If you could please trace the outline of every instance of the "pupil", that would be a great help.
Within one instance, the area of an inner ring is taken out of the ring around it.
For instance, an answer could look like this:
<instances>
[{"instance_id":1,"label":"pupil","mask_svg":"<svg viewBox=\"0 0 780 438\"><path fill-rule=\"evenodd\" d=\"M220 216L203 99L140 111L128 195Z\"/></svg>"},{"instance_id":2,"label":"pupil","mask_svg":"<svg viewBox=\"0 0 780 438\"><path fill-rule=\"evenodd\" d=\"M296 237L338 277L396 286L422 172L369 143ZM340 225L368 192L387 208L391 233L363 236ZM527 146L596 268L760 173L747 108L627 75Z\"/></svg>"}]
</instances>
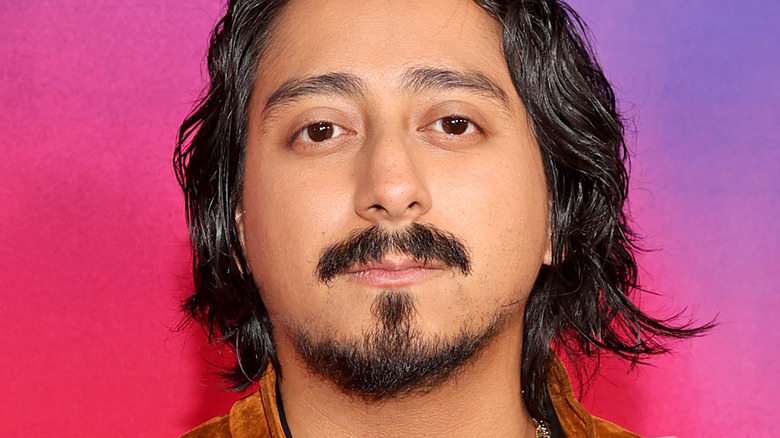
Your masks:
<instances>
[{"instance_id":1,"label":"pupil","mask_svg":"<svg viewBox=\"0 0 780 438\"><path fill-rule=\"evenodd\" d=\"M463 118L453 117L448 117L443 120L443 128L446 133L452 135L459 135L464 133L468 128L469 121Z\"/></svg>"},{"instance_id":2,"label":"pupil","mask_svg":"<svg viewBox=\"0 0 780 438\"><path fill-rule=\"evenodd\" d=\"M333 134L333 125L329 123L322 122L311 125L307 128L307 133L311 140L315 142L321 142L327 140L331 138Z\"/></svg>"}]
</instances>

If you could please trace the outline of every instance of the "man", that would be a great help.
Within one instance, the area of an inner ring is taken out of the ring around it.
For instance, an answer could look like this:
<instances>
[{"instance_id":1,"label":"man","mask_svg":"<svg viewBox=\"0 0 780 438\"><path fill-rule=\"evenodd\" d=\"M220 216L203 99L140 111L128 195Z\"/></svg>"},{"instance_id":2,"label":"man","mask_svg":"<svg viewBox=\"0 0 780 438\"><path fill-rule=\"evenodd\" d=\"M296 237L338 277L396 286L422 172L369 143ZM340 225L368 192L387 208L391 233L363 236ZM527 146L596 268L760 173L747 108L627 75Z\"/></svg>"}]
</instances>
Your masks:
<instances>
[{"instance_id":1,"label":"man","mask_svg":"<svg viewBox=\"0 0 780 438\"><path fill-rule=\"evenodd\" d=\"M215 30L209 53L210 92L182 126L175 164L185 194L194 249L195 291L184 308L216 338L234 347L237 362L226 374L239 389L259 381L259 391L236 403L229 413L206 423L184 436L253 437L449 437L636 436L589 414L578 404L554 347L573 359L607 350L631 360L664 351L657 339L695 335L705 328L672 327L645 315L626 297L637 285L632 235L622 209L627 189L623 130L611 88L590 53L576 14L560 1L429 0L233 0Z\"/></svg>"}]
</instances>

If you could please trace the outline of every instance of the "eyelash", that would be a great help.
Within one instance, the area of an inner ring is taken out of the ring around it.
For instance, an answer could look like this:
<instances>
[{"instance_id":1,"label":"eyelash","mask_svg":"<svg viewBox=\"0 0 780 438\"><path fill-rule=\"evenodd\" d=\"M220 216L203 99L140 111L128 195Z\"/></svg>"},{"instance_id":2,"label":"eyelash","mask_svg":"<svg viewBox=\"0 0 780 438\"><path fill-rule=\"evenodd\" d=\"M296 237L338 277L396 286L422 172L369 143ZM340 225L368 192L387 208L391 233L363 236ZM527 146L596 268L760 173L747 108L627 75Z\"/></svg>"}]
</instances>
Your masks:
<instances>
[{"instance_id":1,"label":"eyelash","mask_svg":"<svg viewBox=\"0 0 780 438\"><path fill-rule=\"evenodd\" d=\"M464 136L477 133L481 135L485 133L484 129L470 118L459 114L452 114L437 119L432 123L423 128L424 129L431 127L445 134L450 137ZM452 119L460 121L465 121L468 125L465 132L458 134L447 133L444 129L444 121L447 119ZM471 128L476 132L466 132Z\"/></svg>"},{"instance_id":2,"label":"eyelash","mask_svg":"<svg viewBox=\"0 0 780 438\"><path fill-rule=\"evenodd\" d=\"M310 123L297 130L290 139L290 144L296 140L299 139L306 143L321 143L332 139L348 133L350 132L338 124L328 121L323 120ZM332 135L326 139L319 141L314 141L311 137L308 131L309 129L318 125L321 127L328 126L334 131ZM308 140L301 138L305 136L309 137Z\"/></svg>"},{"instance_id":3,"label":"eyelash","mask_svg":"<svg viewBox=\"0 0 780 438\"><path fill-rule=\"evenodd\" d=\"M432 123L420 129L422 131L430 128L442 133L449 137L467 136L471 134L477 134L484 135L485 131L481 126L468 117L456 114L452 114L437 119ZM323 120L310 123L297 130L290 139L291 144L298 139L306 143L322 143L333 139L350 132L348 130L333 122ZM465 122L469 125L467 125L464 132L457 134L446 132L444 122L448 119ZM318 126L322 128L329 127L333 132L329 137L319 141L315 141L308 132L310 128ZM309 137L308 140L303 138L304 136Z\"/></svg>"}]
</instances>

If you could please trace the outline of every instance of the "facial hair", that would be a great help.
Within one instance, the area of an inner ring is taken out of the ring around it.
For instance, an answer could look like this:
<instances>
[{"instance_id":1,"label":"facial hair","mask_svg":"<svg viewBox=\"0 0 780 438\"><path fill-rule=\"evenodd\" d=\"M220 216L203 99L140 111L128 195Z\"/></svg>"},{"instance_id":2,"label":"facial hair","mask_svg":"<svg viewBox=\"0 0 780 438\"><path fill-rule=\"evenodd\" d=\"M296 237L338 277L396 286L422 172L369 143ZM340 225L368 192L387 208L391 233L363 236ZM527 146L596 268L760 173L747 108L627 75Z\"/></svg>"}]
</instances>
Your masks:
<instances>
[{"instance_id":1,"label":"facial hair","mask_svg":"<svg viewBox=\"0 0 780 438\"><path fill-rule=\"evenodd\" d=\"M377 320L375 327L364 333L362 337L339 339L332 336L318 336L302 327L294 327L292 339L298 353L311 372L333 382L346 393L358 396L368 401L380 401L415 393L426 393L446 382L480 353L501 330L511 318L513 306L507 306L496 312L488 322L478 329L463 326L458 334L450 337L426 334L416 327L415 320L416 311L412 295L405 291L383 291L376 299L372 306L372 313Z\"/></svg>"},{"instance_id":2,"label":"facial hair","mask_svg":"<svg viewBox=\"0 0 780 438\"><path fill-rule=\"evenodd\" d=\"M342 242L332 245L323 252L317 266L317 278L326 284L333 278L348 271L351 267L372 262L380 262L383 257L390 252L404 254L415 260L423 263L437 261L448 267L452 268L464 275L469 275L471 271L471 259L465 244L458 238L429 224L414 223L402 230L390 231L378 225L353 233Z\"/></svg>"},{"instance_id":3,"label":"facial hair","mask_svg":"<svg viewBox=\"0 0 780 438\"><path fill-rule=\"evenodd\" d=\"M425 333L416 325L417 313L414 296L406 290L386 290L377 295L370 309L375 320L374 326L360 334L350 337L340 337L331 334L315 333L300 325L287 327L297 352L311 373L318 375L334 383L346 393L358 396L368 401L380 401L416 393L426 393L446 382L482 351L516 313L518 306L503 306L479 326L474 328L473 321L464 322L457 334L449 336ZM426 224L415 224L405 230L396 232L387 232L376 226L352 235L342 243L334 245L324 251L318 266L318 275L321 281L326 282L357 264L381 260L386 253L392 251L408 255L418 261L436 260L467 275L470 271L470 259L465 246L455 237Z\"/></svg>"}]
</instances>

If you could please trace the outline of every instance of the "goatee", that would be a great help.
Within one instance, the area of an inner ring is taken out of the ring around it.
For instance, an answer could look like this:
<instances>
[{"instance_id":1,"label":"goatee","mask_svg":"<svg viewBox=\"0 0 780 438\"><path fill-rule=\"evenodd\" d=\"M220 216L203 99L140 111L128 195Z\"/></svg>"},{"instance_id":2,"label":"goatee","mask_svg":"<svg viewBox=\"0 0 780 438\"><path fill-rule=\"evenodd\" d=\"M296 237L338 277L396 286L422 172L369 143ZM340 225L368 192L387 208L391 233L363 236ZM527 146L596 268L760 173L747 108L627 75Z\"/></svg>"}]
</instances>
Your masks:
<instances>
[{"instance_id":1,"label":"goatee","mask_svg":"<svg viewBox=\"0 0 780 438\"><path fill-rule=\"evenodd\" d=\"M286 327L299 355L311 372L333 382L346 392L368 400L379 401L412 393L428 392L450 378L481 352L516 312L517 306L502 306L488 321L480 321L478 327L474 327L474 321L465 321L457 334L447 336L422 332L416 322L418 316L414 296L406 290L387 290L378 293L370 309L376 321L372 328L351 337L342 337L326 333L314 333L302 326L290 326ZM414 260L425 263L434 261L462 275L471 275L471 260L467 248L457 237L428 224L413 224L402 230L387 230L377 225L353 233L343 241L332 245L323 252L317 267L317 279L327 284L335 277L345 273L354 266L379 261L390 252L406 255Z\"/></svg>"},{"instance_id":2,"label":"goatee","mask_svg":"<svg viewBox=\"0 0 780 438\"><path fill-rule=\"evenodd\" d=\"M359 337L344 339L318 336L300 327L292 327L292 338L297 351L311 372L333 382L345 392L374 402L412 394L429 392L451 378L481 352L500 331L515 312L516 306L507 306L498 311L487 323L477 330L464 325L458 334L448 337L423 333L415 325L416 311L413 297L407 291L386 291L378 295L372 306L372 312L377 320L376 326Z\"/></svg>"}]
</instances>

